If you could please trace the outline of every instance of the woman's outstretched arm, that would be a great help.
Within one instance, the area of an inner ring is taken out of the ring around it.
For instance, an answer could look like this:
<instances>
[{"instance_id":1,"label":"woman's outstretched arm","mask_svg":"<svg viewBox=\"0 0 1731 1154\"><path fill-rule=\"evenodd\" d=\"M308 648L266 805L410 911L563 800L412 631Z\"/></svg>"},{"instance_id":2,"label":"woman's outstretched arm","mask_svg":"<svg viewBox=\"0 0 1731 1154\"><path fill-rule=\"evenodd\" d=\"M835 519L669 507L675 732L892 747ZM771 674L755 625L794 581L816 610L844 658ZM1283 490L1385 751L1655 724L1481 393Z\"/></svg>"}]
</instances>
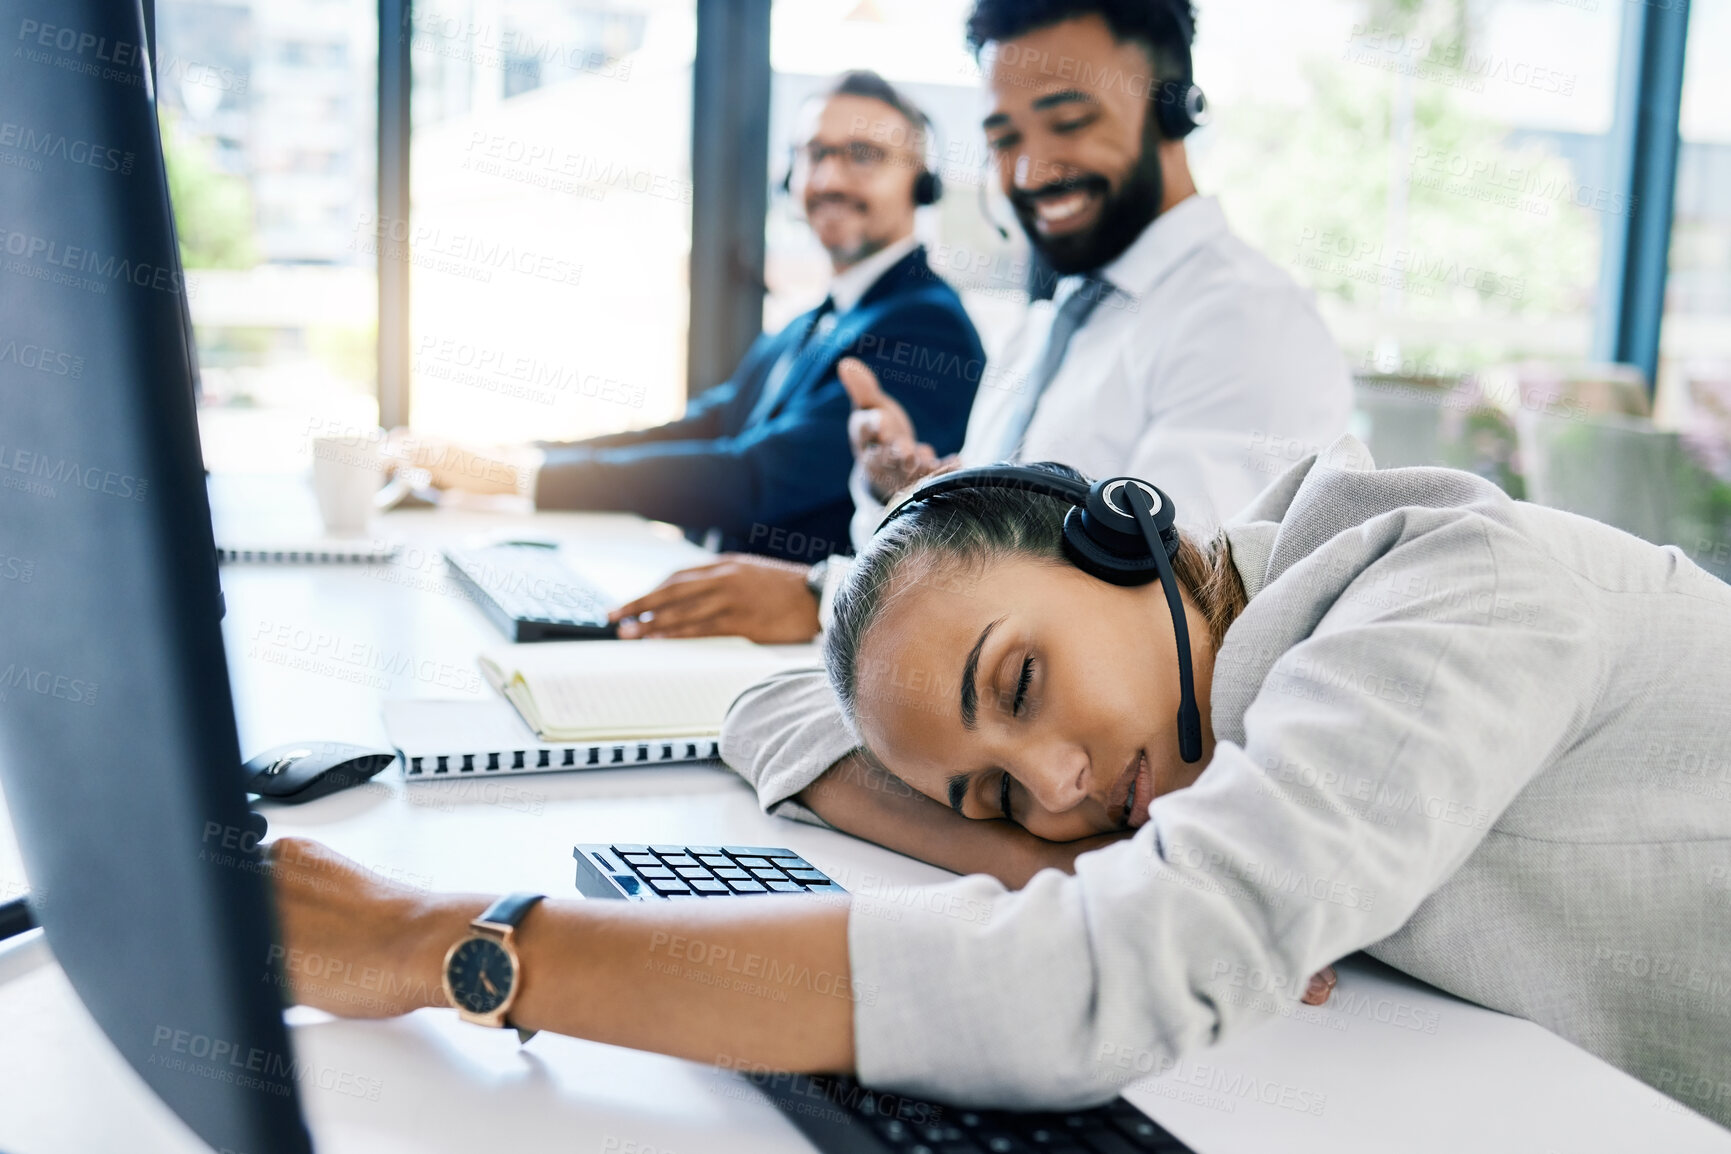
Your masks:
<instances>
[{"instance_id":1,"label":"woman's outstretched arm","mask_svg":"<svg viewBox=\"0 0 1731 1154\"><path fill-rule=\"evenodd\" d=\"M524 968L511 1023L725 1066L811 1072L848 1072L854 1068L854 1000L876 997L873 990L856 988L849 971L847 901L813 896L733 902L645 904L597 901L543 900L520 921L514 940ZM445 951L469 933L469 922L491 903L489 895L424 894L388 884L319 843L284 837L269 847L282 945L277 961L296 1001L347 1017L386 1017L428 1007L446 1007L442 979Z\"/></svg>"},{"instance_id":2,"label":"woman's outstretched arm","mask_svg":"<svg viewBox=\"0 0 1731 1154\"><path fill-rule=\"evenodd\" d=\"M1042 869L1055 868L1073 873L1076 856L1130 836L1130 831L1105 834L1069 842L1048 842L1007 821L978 821L965 818L918 792L859 751L844 756L796 796L797 800L837 829L959 874L985 873L996 878L1008 888L1019 889Z\"/></svg>"}]
</instances>

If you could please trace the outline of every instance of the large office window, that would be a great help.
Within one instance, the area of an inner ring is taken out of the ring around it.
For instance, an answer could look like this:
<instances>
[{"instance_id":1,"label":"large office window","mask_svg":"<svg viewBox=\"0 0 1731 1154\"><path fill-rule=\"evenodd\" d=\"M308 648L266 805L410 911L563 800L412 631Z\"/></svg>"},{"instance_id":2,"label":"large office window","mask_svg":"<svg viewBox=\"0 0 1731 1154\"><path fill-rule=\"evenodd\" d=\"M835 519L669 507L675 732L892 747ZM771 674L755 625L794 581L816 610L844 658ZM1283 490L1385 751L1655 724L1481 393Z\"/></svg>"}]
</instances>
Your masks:
<instances>
[{"instance_id":1,"label":"large office window","mask_svg":"<svg viewBox=\"0 0 1731 1154\"><path fill-rule=\"evenodd\" d=\"M376 420L375 381L376 280L373 256L357 243L357 221L371 213L374 200L376 7L370 0L157 0L157 72L161 126L200 362L206 459L216 469L302 467L308 421L335 421L365 427Z\"/></svg>"},{"instance_id":2,"label":"large office window","mask_svg":"<svg viewBox=\"0 0 1731 1154\"><path fill-rule=\"evenodd\" d=\"M1532 357L1579 361L1589 356L1604 216L1630 208L1605 180L1621 4L1588 0L1306 0L1209 0L1201 6L1195 57L1198 77L1212 99L1216 121L1197 135L1190 153L1200 186L1220 194L1232 222L1246 238L1317 292L1327 321L1358 371L1446 376L1502 360Z\"/></svg>"},{"instance_id":3,"label":"large office window","mask_svg":"<svg viewBox=\"0 0 1731 1154\"><path fill-rule=\"evenodd\" d=\"M695 0L416 0L409 28L413 62L412 221L384 222L388 252L411 263L411 402L414 425L430 434L485 441L575 438L665 421L682 411L685 395L691 197L690 166L691 76L695 30Z\"/></svg>"},{"instance_id":4,"label":"large office window","mask_svg":"<svg viewBox=\"0 0 1731 1154\"><path fill-rule=\"evenodd\" d=\"M782 192L799 111L808 98L845 70L872 69L898 85L933 119L936 129L933 157L947 190L938 205L922 211L916 227L935 269L960 290L990 351L1015 322L1026 296L1027 245L1006 208L997 211L1012 237L1003 241L990 223L980 195L986 164L981 131L982 101L978 67L964 44L964 23L972 0L779 0L772 9L771 53L773 70L770 151L771 206L766 226L765 325L772 330L822 299L830 272L829 260L805 226L799 204Z\"/></svg>"},{"instance_id":5,"label":"large office window","mask_svg":"<svg viewBox=\"0 0 1731 1154\"><path fill-rule=\"evenodd\" d=\"M1661 378L1680 387L1679 395L1696 394L1702 405L1720 404L1724 421L1731 427L1731 74L1723 65L1723 46L1731 42L1731 0L1698 0L1691 9L1681 114L1681 145L1674 201L1665 315L1661 336Z\"/></svg>"}]
</instances>

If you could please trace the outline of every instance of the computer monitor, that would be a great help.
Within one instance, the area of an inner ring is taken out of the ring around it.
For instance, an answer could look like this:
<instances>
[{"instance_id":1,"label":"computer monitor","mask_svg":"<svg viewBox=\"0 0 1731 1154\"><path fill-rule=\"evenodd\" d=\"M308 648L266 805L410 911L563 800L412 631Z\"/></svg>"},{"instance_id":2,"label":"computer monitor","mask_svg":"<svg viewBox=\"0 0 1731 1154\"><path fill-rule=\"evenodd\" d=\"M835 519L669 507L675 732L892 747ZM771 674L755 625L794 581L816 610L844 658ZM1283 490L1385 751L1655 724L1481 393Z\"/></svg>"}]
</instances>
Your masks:
<instances>
[{"instance_id":1,"label":"computer monitor","mask_svg":"<svg viewBox=\"0 0 1731 1154\"><path fill-rule=\"evenodd\" d=\"M309 1151L283 1012L282 978L272 964L269 889L253 844L220 625L220 594L195 415L181 269L175 249L140 0L0 0L7 59L0 76L0 474L0 778L23 857L33 911L57 960L98 1025L153 1091L213 1148L256 1154Z\"/></svg>"}]
</instances>

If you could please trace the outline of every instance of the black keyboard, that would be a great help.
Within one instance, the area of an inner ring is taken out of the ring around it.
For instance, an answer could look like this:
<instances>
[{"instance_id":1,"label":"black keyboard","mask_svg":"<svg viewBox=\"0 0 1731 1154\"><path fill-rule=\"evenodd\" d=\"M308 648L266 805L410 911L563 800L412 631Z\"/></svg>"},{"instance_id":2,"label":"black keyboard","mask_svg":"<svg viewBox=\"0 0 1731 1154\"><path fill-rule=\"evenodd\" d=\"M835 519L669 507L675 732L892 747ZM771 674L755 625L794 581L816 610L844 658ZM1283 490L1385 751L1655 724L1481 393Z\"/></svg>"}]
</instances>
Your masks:
<instances>
[{"instance_id":1,"label":"black keyboard","mask_svg":"<svg viewBox=\"0 0 1731 1154\"><path fill-rule=\"evenodd\" d=\"M1094 1109L1066 1112L1023 1112L967 1109L866 1088L850 1077L757 1073L746 1075L823 1154L1195 1154L1190 1148L1123 1098Z\"/></svg>"},{"instance_id":2,"label":"black keyboard","mask_svg":"<svg viewBox=\"0 0 1731 1154\"><path fill-rule=\"evenodd\" d=\"M558 639L591 639L616 637L618 631L607 619L609 606L602 593L559 561L555 547L522 543L509 543L474 549L447 549L443 551L449 571L474 597L477 603L510 640L521 642Z\"/></svg>"},{"instance_id":3,"label":"black keyboard","mask_svg":"<svg viewBox=\"0 0 1731 1154\"><path fill-rule=\"evenodd\" d=\"M844 889L790 849L742 846L620 845L580 844L574 847L577 889L588 897L645 901L787 893L846 893Z\"/></svg>"}]
</instances>

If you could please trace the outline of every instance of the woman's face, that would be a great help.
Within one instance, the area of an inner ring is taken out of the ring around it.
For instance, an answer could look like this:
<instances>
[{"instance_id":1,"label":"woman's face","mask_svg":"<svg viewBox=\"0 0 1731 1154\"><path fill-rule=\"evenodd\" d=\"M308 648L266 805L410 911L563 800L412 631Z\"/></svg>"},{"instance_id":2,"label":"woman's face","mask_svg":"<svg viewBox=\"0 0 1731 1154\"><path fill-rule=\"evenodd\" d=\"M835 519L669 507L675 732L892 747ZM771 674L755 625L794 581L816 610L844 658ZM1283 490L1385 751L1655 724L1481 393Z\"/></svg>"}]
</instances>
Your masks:
<instances>
[{"instance_id":1,"label":"woman's face","mask_svg":"<svg viewBox=\"0 0 1731 1154\"><path fill-rule=\"evenodd\" d=\"M1142 825L1153 797L1193 783L1212 753L1208 700L1213 658L1205 621L1185 597L1204 740L1202 760L1187 764L1179 757L1176 718L1179 694L1173 627L1160 584L1119 588L1061 562L1019 558L965 570L951 563L910 562L859 650L857 719L863 740L888 769L923 793L979 821L1009 817L1039 837L1061 841Z\"/></svg>"}]
</instances>

